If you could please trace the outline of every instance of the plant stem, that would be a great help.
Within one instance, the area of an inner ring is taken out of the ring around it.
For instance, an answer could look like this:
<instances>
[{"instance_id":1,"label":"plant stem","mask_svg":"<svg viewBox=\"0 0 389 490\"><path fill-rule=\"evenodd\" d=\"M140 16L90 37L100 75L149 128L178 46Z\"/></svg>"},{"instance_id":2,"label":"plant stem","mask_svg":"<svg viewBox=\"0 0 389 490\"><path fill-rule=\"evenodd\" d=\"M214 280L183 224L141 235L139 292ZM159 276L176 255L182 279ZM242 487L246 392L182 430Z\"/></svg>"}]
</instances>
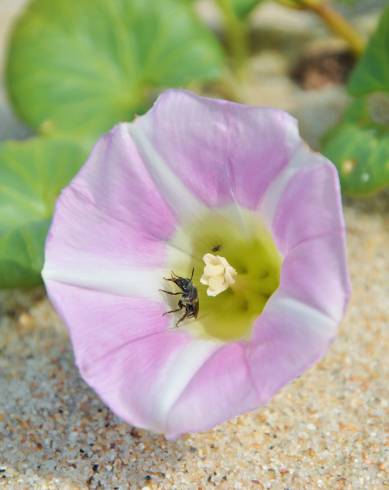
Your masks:
<instances>
[{"instance_id":1,"label":"plant stem","mask_svg":"<svg viewBox=\"0 0 389 490\"><path fill-rule=\"evenodd\" d=\"M355 55L360 56L364 49L364 41L360 35L346 19L338 12L331 7L329 3L316 0L302 0L302 4L307 8L311 10L323 20L332 31L344 39L350 46Z\"/></svg>"},{"instance_id":2,"label":"plant stem","mask_svg":"<svg viewBox=\"0 0 389 490\"><path fill-rule=\"evenodd\" d=\"M234 74L240 79L244 78L246 64L248 56L248 42L245 21L239 19L236 15L234 11L230 0L215 0L223 16L229 48L232 56Z\"/></svg>"}]
</instances>

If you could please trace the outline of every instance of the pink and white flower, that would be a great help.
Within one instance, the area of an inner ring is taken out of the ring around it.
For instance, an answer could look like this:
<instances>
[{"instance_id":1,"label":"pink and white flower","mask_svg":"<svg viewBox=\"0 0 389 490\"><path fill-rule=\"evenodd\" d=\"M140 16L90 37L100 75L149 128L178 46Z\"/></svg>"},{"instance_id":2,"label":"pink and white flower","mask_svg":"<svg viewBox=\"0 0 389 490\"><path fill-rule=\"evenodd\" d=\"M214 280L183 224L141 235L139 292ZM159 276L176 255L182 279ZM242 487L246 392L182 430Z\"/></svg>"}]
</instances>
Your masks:
<instances>
[{"instance_id":1,"label":"pink and white flower","mask_svg":"<svg viewBox=\"0 0 389 490\"><path fill-rule=\"evenodd\" d=\"M322 156L311 151L300 138L295 120L283 111L248 106L200 97L185 91L169 90L161 95L151 110L131 123L119 124L99 140L84 167L60 196L47 242L43 277L52 302L68 326L76 358L82 377L117 415L133 425L165 434L170 439L187 432L203 431L230 418L264 405L281 387L295 378L322 356L335 335L349 296L349 281L345 261L344 228L338 178L334 166ZM162 314L177 307L179 295L166 295L161 288L175 293L174 285L163 280L173 272L187 278L195 267L193 282L199 294L199 315L174 326L182 313ZM200 282L206 253L225 258L235 272L217 296L207 296L207 285Z\"/></svg>"}]
</instances>

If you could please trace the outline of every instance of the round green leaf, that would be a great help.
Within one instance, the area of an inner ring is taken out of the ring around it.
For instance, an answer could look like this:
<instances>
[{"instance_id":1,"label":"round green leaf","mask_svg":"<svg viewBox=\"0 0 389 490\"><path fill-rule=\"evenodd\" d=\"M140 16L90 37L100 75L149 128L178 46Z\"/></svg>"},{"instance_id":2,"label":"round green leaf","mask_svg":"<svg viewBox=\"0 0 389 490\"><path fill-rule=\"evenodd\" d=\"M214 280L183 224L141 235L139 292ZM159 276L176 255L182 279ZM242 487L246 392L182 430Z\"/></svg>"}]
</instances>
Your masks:
<instances>
[{"instance_id":1,"label":"round green leaf","mask_svg":"<svg viewBox=\"0 0 389 490\"><path fill-rule=\"evenodd\" d=\"M197 19L189 3L181 0L33 0L16 24L11 37L6 73L7 84L10 97L18 113L33 127L44 132L62 132L96 136L108 129L120 120L128 120L135 114L142 111L149 104L153 89L182 85L191 81L213 79L219 75L222 63L222 51L211 32Z\"/></svg>"},{"instance_id":2,"label":"round green leaf","mask_svg":"<svg viewBox=\"0 0 389 490\"><path fill-rule=\"evenodd\" d=\"M33 286L41 282L40 272L42 268L44 243L56 199L60 191L69 181L79 168L86 156L84 149L77 144L62 140L53 140L41 138L37 138L21 142L8 142L0 144L0 288L23 287Z\"/></svg>"},{"instance_id":3,"label":"round green leaf","mask_svg":"<svg viewBox=\"0 0 389 490\"><path fill-rule=\"evenodd\" d=\"M381 131L373 125L365 127L358 126L354 123L349 122L345 122L331 131L326 140L323 151L326 156L334 162L338 169L342 188L345 194L358 196L367 195L376 192L389 186L389 131Z\"/></svg>"}]
</instances>

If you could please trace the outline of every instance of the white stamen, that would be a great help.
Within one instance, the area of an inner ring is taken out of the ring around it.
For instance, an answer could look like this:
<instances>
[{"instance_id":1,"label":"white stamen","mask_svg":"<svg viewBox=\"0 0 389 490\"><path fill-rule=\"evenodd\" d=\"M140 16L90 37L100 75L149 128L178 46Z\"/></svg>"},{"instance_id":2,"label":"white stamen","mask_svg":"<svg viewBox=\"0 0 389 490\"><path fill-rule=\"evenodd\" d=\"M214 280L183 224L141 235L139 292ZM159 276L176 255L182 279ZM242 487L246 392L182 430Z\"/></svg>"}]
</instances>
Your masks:
<instances>
[{"instance_id":1,"label":"white stamen","mask_svg":"<svg viewBox=\"0 0 389 490\"><path fill-rule=\"evenodd\" d=\"M208 296L216 296L227 289L232 284L236 282L234 278L237 274L236 270L229 264L225 257L208 253L203 256L203 260L205 264L204 272L200 280L201 283L209 286L207 290Z\"/></svg>"}]
</instances>

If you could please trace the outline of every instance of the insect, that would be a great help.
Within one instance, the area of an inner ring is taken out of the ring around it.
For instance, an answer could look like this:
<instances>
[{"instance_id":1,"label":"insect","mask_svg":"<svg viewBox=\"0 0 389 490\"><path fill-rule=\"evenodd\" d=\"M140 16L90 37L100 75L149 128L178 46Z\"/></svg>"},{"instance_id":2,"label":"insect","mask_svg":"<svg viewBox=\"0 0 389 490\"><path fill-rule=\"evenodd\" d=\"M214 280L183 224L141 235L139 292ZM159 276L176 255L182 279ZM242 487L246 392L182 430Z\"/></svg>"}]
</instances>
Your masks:
<instances>
[{"instance_id":1,"label":"insect","mask_svg":"<svg viewBox=\"0 0 389 490\"><path fill-rule=\"evenodd\" d=\"M185 311L181 318L175 323L177 328L181 322L187 318L197 318L199 310L199 305L198 292L192 281L194 273L194 269L193 267L190 279L177 276L173 271L170 278L163 278L166 280L172 282L178 286L182 290L176 293L160 289L160 291L170 295L181 295L181 296L178 302L178 308L164 313L164 315L180 311L184 309Z\"/></svg>"}]
</instances>

